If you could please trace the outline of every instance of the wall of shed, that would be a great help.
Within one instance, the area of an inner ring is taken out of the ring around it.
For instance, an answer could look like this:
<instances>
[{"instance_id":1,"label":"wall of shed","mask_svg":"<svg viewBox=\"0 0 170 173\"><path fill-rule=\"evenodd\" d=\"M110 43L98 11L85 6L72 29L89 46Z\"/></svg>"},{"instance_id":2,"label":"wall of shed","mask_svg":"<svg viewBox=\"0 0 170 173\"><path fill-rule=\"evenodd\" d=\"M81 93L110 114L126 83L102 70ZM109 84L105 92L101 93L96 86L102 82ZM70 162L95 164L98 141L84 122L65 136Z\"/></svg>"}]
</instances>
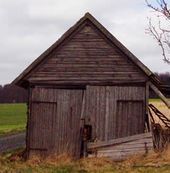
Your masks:
<instances>
[{"instance_id":1,"label":"wall of shed","mask_svg":"<svg viewBox=\"0 0 170 173\"><path fill-rule=\"evenodd\" d=\"M30 155L33 154L47 155L52 153L61 154L67 154L74 157L79 158L81 150L81 138L80 134L81 124L81 118L85 118L85 123L92 126L92 140L106 141L117 138L143 133L145 125L146 97L146 90L145 86L87 86L85 90L77 89L64 89L44 88L36 87L32 89L30 101L30 114L28 130L28 139L27 148Z\"/></svg>"},{"instance_id":2,"label":"wall of shed","mask_svg":"<svg viewBox=\"0 0 170 173\"><path fill-rule=\"evenodd\" d=\"M52 84L94 84L111 83L113 84L122 83L145 82L147 79L146 75L124 54L115 46L91 23L86 22L85 24L81 26L68 38L64 41L60 47L56 48L52 53L48 55L44 61L36 68L32 72L27 78L31 83Z\"/></svg>"}]
</instances>

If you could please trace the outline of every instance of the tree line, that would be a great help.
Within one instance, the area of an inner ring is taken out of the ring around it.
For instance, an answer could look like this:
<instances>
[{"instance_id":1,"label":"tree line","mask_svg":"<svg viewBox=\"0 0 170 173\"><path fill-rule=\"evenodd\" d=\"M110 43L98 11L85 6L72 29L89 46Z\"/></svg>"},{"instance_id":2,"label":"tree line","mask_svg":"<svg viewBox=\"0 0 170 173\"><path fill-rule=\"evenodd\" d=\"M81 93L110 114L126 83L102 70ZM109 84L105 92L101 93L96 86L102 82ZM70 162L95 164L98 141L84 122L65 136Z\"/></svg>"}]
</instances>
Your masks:
<instances>
[{"instance_id":1,"label":"tree line","mask_svg":"<svg viewBox=\"0 0 170 173\"><path fill-rule=\"evenodd\" d=\"M7 84L3 86L1 84L0 87L0 103L23 103L27 102L28 93L27 90L17 86L11 84ZM170 86L170 73L168 72L166 73L156 73L157 76L159 76L159 78L163 84L168 85ZM156 98L157 96L152 92L150 92L150 97L152 98ZM170 97L170 91L163 93L168 97Z\"/></svg>"},{"instance_id":2,"label":"tree line","mask_svg":"<svg viewBox=\"0 0 170 173\"><path fill-rule=\"evenodd\" d=\"M24 89L15 85L9 84L7 84L3 86L1 84L0 87L0 103L23 103L27 102L27 90Z\"/></svg>"},{"instance_id":3,"label":"tree line","mask_svg":"<svg viewBox=\"0 0 170 173\"><path fill-rule=\"evenodd\" d=\"M167 73L155 73L163 84L168 85L170 86L170 72L165 72Z\"/></svg>"},{"instance_id":4,"label":"tree line","mask_svg":"<svg viewBox=\"0 0 170 173\"><path fill-rule=\"evenodd\" d=\"M160 80L162 85L167 86L169 87L167 88L163 88L162 91L164 95L168 98L170 98L170 73L168 72L164 73L155 73L158 77ZM150 93L150 98L157 98L158 97L152 90Z\"/></svg>"}]
</instances>

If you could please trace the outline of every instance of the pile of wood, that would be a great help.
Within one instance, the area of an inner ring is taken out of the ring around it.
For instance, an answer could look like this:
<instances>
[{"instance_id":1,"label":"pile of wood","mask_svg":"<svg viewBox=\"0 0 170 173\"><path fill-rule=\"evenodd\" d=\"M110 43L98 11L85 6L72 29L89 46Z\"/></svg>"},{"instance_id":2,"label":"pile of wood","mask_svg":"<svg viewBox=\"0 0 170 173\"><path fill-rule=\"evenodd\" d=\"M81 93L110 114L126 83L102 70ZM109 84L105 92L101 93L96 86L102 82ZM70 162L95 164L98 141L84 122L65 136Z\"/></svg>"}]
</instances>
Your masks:
<instances>
[{"instance_id":1,"label":"pile of wood","mask_svg":"<svg viewBox=\"0 0 170 173\"><path fill-rule=\"evenodd\" d=\"M109 157L114 160L122 160L127 158L132 155L142 154L146 154L151 150L153 149L152 133L145 133L144 134L140 134L122 138L115 139L107 141L101 141L90 143L88 145L88 152L92 154L89 156L104 157Z\"/></svg>"},{"instance_id":2,"label":"pile of wood","mask_svg":"<svg viewBox=\"0 0 170 173\"><path fill-rule=\"evenodd\" d=\"M153 138L153 142L155 151L159 151L159 152L164 150L168 145L170 142L170 120L161 112L153 105L151 104L149 104L149 112L152 128ZM154 116L158 116L156 117L161 121L164 126L163 128L161 125L162 124L156 123L155 118Z\"/></svg>"},{"instance_id":3,"label":"pile of wood","mask_svg":"<svg viewBox=\"0 0 170 173\"><path fill-rule=\"evenodd\" d=\"M156 124L152 124L152 128L153 138L154 149L156 152L160 152L167 148L170 143L170 128L162 128L162 126L158 123L154 123Z\"/></svg>"}]
</instances>

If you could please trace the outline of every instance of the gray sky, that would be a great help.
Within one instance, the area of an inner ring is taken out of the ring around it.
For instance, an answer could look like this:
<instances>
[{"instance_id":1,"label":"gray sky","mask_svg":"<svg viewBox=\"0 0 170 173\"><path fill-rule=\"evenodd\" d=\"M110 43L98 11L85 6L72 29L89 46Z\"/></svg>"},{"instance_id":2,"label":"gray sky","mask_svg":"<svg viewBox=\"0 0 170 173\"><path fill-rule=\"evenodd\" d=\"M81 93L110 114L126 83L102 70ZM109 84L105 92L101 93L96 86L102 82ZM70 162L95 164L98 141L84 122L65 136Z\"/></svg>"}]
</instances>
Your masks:
<instances>
[{"instance_id":1,"label":"gray sky","mask_svg":"<svg viewBox=\"0 0 170 173\"><path fill-rule=\"evenodd\" d=\"M111 0L28 0L0 0L0 48L0 84L4 84L12 82L26 67L50 46L67 30L81 18L86 12L90 12L101 23L121 42L146 65L154 72L170 72L170 66L163 62L160 49L155 41L150 36L145 33L145 29L147 28L147 16L153 15L151 11L146 7L145 0L121 0L117 1Z\"/></svg>"}]
</instances>

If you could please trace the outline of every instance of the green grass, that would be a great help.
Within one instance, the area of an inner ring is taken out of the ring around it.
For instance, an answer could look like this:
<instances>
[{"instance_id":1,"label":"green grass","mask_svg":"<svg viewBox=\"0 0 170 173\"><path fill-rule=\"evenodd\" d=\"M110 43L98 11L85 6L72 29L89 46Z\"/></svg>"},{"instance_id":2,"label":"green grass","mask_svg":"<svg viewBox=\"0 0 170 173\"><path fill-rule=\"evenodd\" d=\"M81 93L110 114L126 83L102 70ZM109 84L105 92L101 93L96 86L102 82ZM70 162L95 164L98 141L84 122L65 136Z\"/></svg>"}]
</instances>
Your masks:
<instances>
[{"instance_id":1,"label":"green grass","mask_svg":"<svg viewBox=\"0 0 170 173\"><path fill-rule=\"evenodd\" d=\"M162 102L162 100L158 98L152 98L154 99L149 99L149 102ZM169 100L170 102L170 98L166 98Z\"/></svg>"},{"instance_id":2,"label":"green grass","mask_svg":"<svg viewBox=\"0 0 170 173\"><path fill-rule=\"evenodd\" d=\"M85 169L76 169L76 167L70 166L64 166L60 167L48 165L44 165L40 166L35 166L33 167L27 166L23 168L15 168L15 166L8 167L8 166L3 170L5 171L0 171L0 172L5 173L9 172L16 173L169 173L170 169L170 166L163 166L158 168L156 167L151 167L143 168L145 167L133 168L127 168L127 169L123 167L121 168L122 167L117 168L113 167L107 168L100 170L100 167L97 171L95 170L89 171Z\"/></svg>"},{"instance_id":3,"label":"green grass","mask_svg":"<svg viewBox=\"0 0 170 173\"><path fill-rule=\"evenodd\" d=\"M127 170L123 168L119 168L119 169L113 167L111 168L100 170L100 168L97 172L95 171L88 171L84 169L81 169L77 170L73 168L75 167L68 166L62 167L46 166L42 166L44 167L39 167L31 168L31 167L24 169L17 170L17 172L33 173L34 172L41 173L45 172L52 173L96 173L124 173L122 172L129 173L161 173L169 173L170 169L170 167L166 166L165 166L158 168L149 167L147 168L140 168L134 169L136 168L127 169Z\"/></svg>"},{"instance_id":4,"label":"green grass","mask_svg":"<svg viewBox=\"0 0 170 173\"><path fill-rule=\"evenodd\" d=\"M132 164L128 165L123 163L124 162L110 162L102 161L102 160L98 162L92 160L88 161L84 161L80 160L76 161L73 161L69 163L62 163L58 164L53 162L54 163L47 163L43 161L42 162L32 161L31 162L27 161L28 162L22 161L11 161L7 159L1 158L0 161L0 167L1 165L0 173L9 173L7 172L16 173L169 173L170 171L170 165L149 166L142 165L140 166L136 166Z\"/></svg>"},{"instance_id":5,"label":"green grass","mask_svg":"<svg viewBox=\"0 0 170 173\"><path fill-rule=\"evenodd\" d=\"M14 165L13 167L12 165L13 168L7 167L4 172L5 173L5 171L8 172L12 172L12 173L16 172L17 173L87 173L85 172L76 171L73 167L69 166L59 167L48 165L42 165L40 166L35 166L33 167L29 166L22 168L14 168Z\"/></svg>"},{"instance_id":6,"label":"green grass","mask_svg":"<svg viewBox=\"0 0 170 173\"><path fill-rule=\"evenodd\" d=\"M26 126L26 104L0 104L0 135L19 132L21 131L24 131Z\"/></svg>"},{"instance_id":7,"label":"green grass","mask_svg":"<svg viewBox=\"0 0 170 173\"><path fill-rule=\"evenodd\" d=\"M162 101L158 98L152 98L154 99L149 99L149 102L160 102Z\"/></svg>"},{"instance_id":8,"label":"green grass","mask_svg":"<svg viewBox=\"0 0 170 173\"><path fill-rule=\"evenodd\" d=\"M55 157L43 158L41 159L36 156L29 160L25 161L20 157L22 152L25 150L20 149L5 153L0 156L0 173L37 173L170 173L170 164L169 149L163 153L151 153L148 155L142 155L137 157L133 157L121 162L115 162L106 158L88 158L77 160L72 160L66 156L62 156L58 158L54 156Z\"/></svg>"}]
</instances>

